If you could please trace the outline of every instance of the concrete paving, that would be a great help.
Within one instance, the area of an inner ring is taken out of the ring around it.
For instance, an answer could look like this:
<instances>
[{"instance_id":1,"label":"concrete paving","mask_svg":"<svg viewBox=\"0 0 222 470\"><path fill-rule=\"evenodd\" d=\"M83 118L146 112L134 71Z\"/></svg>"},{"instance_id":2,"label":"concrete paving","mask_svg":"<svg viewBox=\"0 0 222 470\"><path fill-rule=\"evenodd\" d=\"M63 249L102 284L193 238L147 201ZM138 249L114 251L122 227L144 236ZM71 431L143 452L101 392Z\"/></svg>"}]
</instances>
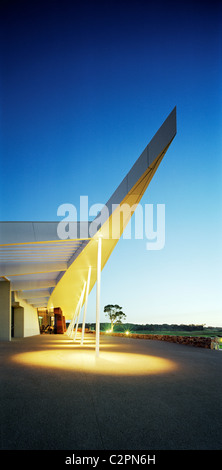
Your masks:
<instances>
[{"instance_id":1,"label":"concrete paving","mask_svg":"<svg viewBox=\"0 0 222 470\"><path fill-rule=\"evenodd\" d=\"M55 449L74 450L173 450L187 449L214 450L222 448L222 352L157 341L106 336L101 336L101 353L99 359L95 359L94 344L94 336L86 334L86 345L81 346L79 339L75 344L65 335L44 335L21 339L14 339L10 342L0 342L0 351L1 449L10 450L22 449L27 450L51 450Z\"/></svg>"}]
</instances>

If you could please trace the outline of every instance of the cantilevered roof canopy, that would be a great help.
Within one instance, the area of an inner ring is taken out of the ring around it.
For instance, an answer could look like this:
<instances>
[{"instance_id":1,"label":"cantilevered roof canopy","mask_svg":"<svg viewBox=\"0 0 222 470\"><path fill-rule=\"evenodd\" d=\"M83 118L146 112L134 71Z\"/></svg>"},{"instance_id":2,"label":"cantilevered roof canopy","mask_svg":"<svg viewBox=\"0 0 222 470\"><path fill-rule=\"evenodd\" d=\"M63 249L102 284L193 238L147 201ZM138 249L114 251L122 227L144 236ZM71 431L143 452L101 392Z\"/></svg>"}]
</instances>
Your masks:
<instances>
[{"instance_id":1,"label":"cantilevered roof canopy","mask_svg":"<svg viewBox=\"0 0 222 470\"><path fill-rule=\"evenodd\" d=\"M19 296L35 307L46 307L52 290L56 285L59 276L67 270L74 256L78 256L78 254L85 246L88 241L88 222L83 224L87 239L61 240L57 233L58 222L0 222L0 276L7 278L11 283L11 291L19 291ZM76 226L76 233L79 233L79 223L73 222Z\"/></svg>"},{"instance_id":2,"label":"cantilevered roof canopy","mask_svg":"<svg viewBox=\"0 0 222 470\"><path fill-rule=\"evenodd\" d=\"M88 275L89 266L91 266L91 278L89 288L90 293L96 281L97 251L98 238L102 236L102 255L101 268L103 268L136 208L163 158L176 133L176 109L175 107L111 197L100 213L93 222L83 222L84 227L78 222L74 222L77 235L75 239L60 240L57 232L58 222L0 222L0 276L8 279L11 283L11 290L18 291L19 296L35 307L45 307L49 308L60 307L68 320L72 318Z\"/></svg>"}]
</instances>

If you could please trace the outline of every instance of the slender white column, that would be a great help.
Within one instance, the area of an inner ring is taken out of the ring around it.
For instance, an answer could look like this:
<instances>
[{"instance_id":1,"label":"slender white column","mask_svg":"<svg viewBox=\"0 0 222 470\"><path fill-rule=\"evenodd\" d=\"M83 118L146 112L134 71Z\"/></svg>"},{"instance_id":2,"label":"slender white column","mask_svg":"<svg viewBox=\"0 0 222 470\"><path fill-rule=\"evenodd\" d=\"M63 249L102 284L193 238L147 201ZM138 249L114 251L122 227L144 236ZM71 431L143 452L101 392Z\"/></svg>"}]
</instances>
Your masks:
<instances>
[{"instance_id":1,"label":"slender white column","mask_svg":"<svg viewBox=\"0 0 222 470\"><path fill-rule=\"evenodd\" d=\"M81 298L81 296L77 304L75 311L73 315L73 317L68 328L67 333L70 336L72 336L74 327L75 325L75 321L78 314L79 306Z\"/></svg>"},{"instance_id":2,"label":"slender white column","mask_svg":"<svg viewBox=\"0 0 222 470\"><path fill-rule=\"evenodd\" d=\"M74 313L71 321L70 322L69 326L67 330L67 335L70 336L71 336L73 331L76 315L76 313L78 308L79 302L78 303L76 309Z\"/></svg>"},{"instance_id":3,"label":"slender white column","mask_svg":"<svg viewBox=\"0 0 222 470\"><path fill-rule=\"evenodd\" d=\"M70 336L72 336L76 320L78 314L79 306L80 301L79 300L73 317L70 331Z\"/></svg>"},{"instance_id":4,"label":"slender white column","mask_svg":"<svg viewBox=\"0 0 222 470\"><path fill-rule=\"evenodd\" d=\"M100 331L100 293L101 273L101 254L102 240L100 236L98 239L98 244L97 263L97 281L96 300L96 356L100 355L99 354Z\"/></svg>"},{"instance_id":5,"label":"slender white column","mask_svg":"<svg viewBox=\"0 0 222 470\"><path fill-rule=\"evenodd\" d=\"M68 336L70 336L71 327L73 319L72 317L72 320L70 322L65 334Z\"/></svg>"},{"instance_id":6,"label":"slender white column","mask_svg":"<svg viewBox=\"0 0 222 470\"><path fill-rule=\"evenodd\" d=\"M75 312L73 316L73 317L70 323L66 333L68 336L71 336L73 329L74 324Z\"/></svg>"},{"instance_id":7,"label":"slender white column","mask_svg":"<svg viewBox=\"0 0 222 470\"><path fill-rule=\"evenodd\" d=\"M79 319L82 307L84 295L85 293L86 282L85 281L82 293L80 298L79 311L77 316L76 325L74 337L74 342L76 339L77 334Z\"/></svg>"},{"instance_id":8,"label":"slender white column","mask_svg":"<svg viewBox=\"0 0 222 470\"><path fill-rule=\"evenodd\" d=\"M89 266L88 275L87 284L86 293L86 297L85 301L83 317L82 328L81 345L83 345L85 329L85 323L87 307L88 300L89 288L91 276L91 266Z\"/></svg>"}]
</instances>

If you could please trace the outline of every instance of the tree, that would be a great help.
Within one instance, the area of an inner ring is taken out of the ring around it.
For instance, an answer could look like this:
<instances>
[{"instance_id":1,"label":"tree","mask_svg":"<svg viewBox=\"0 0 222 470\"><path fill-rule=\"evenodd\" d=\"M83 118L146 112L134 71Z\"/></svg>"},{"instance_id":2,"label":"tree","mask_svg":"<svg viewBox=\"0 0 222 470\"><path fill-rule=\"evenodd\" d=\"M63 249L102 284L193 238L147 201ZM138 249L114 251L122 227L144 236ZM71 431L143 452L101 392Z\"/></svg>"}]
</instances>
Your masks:
<instances>
[{"instance_id":1,"label":"tree","mask_svg":"<svg viewBox=\"0 0 222 470\"><path fill-rule=\"evenodd\" d=\"M123 312L122 311L122 307L121 307L118 305L106 305L104 308L104 312L105 312L107 317L110 319L111 323L111 332L113 332L114 325L117 324L121 324L123 318L126 318L126 314Z\"/></svg>"}]
</instances>

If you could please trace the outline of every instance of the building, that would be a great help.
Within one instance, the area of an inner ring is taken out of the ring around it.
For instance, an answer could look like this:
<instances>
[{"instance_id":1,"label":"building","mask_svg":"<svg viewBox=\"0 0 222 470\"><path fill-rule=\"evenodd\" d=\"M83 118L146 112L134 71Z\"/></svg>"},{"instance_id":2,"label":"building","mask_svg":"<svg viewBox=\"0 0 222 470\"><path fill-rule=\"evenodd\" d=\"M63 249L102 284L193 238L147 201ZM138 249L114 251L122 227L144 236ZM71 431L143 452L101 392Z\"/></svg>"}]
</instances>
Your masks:
<instances>
[{"instance_id":1,"label":"building","mask_svg":"<svg viewBox=\"0 0 222 470\"><path fill-rule=\"evenodd\" d=\"M83 333L85 321L88 296L96 282L97 287L96 308L96 351L99 352L100 290L100 280L101 272L134 212L164 156L176 134L176 108L174 108L101 211L92 222L72 222L65 220L58 222L0 222L0 295L1 299L0 310L0 339L10 341L12 336L17 337L24 337L39 334L39 316L44 323L55 325L57 332L65 332L65 319L70 321L70 329L78 326L78 321L81 309L84 304Z\"/></svg>"}]
</instances>

